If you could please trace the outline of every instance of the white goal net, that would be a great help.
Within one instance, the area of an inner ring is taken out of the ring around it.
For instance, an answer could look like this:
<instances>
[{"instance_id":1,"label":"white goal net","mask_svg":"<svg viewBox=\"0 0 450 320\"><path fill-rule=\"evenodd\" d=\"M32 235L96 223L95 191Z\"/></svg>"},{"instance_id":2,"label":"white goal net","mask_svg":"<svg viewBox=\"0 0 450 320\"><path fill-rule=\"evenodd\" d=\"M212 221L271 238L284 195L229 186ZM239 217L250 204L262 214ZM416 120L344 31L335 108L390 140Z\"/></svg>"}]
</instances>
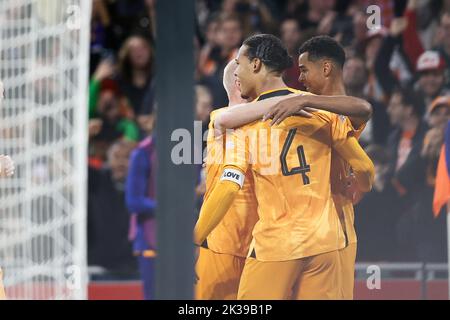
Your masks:
<instances>
[{"instance_id":1,"label":"white goal net","mask_svg":"<svg viewBox=\"0 0 450 320\"><path fill-rule=\"evenodd\" d=\"M11 299L85 299L87 294L86 283L86 210L87 90L91 0L0 0L0 78L5 89L5 99L0 102L0 153L9 154L16 164L16 172L13 177L0 179L0 265L4 272L4 281L7 297Z\"/></svg>"}]
</instances>

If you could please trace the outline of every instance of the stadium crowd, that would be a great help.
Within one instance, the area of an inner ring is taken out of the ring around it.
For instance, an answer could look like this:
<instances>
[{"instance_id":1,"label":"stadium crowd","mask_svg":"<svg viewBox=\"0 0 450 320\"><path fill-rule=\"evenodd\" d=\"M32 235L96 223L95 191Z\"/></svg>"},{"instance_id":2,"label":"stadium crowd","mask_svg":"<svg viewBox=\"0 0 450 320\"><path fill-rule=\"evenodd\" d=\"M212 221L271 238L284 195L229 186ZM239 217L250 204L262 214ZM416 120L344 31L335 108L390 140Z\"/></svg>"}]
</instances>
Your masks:
<instances>
[{"instance_id":1,"label":"stadium crowd","mask_svg":"<svg viewBox=\"0 0 450 320\"><path fill-rule=\"evenodd\" d=\"M257 33L270 33L280 37L294 60L293 66L284 75L285 83L292 88L304 89L298 81L297 52L301 43L315 35L327 34L339 41L346 50L347 59L344 68L344 78L347 94L368 100L373 106L373 115L359 141L375 164L376 172L373 190L365 196L355 208L355 222L358 239L358 262L444 262L447 258L445 210L433 213L433 197L436 169L446 127L450 117L450 0L401 1L385 0L222 0L196 0L195 73L196 88L195 118L207 129L210 111L227 105L227 97L222 84L223 68L234 57L244 38ZM90 266L100 266L107 271L103 278L135 278L139 266L142 271L153 256L154 239L149 239L148 233L154 234L153 212L155 207L154 186L155 168L150 167L153 150L152 132L155 124L154 87L155 4L155 0L94 0L91 24L89 107L88 261ZM368 5L378 5L381 10L381 26L368 29ZM199 180L195 190L200 203L205 189L203 172L199 164Z\"/></svg>"}]
</instances>

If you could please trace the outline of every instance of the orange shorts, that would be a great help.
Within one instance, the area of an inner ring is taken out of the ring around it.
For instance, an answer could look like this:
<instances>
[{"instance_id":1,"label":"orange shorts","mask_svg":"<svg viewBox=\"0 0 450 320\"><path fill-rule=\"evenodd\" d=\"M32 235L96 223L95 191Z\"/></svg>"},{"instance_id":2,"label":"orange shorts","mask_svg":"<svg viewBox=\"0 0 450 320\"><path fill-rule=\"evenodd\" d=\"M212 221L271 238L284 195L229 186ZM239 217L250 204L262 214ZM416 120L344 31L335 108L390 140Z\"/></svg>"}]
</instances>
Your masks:
<instances>
[{"instance_id":1,"label":"orange shorts","mask_svg":"<svg viewBox=\"0 0 450 320\"><path fill-rule=\"evenodd\" d=\"M319 300L340 299L341 290L340 285L341 281L339 273L339 255L337 250L330 252L321 254L314 256L294 260L267 262L259 261L253 258L247 258L243 273L242 274L238 294L238 300L287 300L291 299L300 300Z\"/></svg>"},{"instance_id":2,"label":"orange shorts","mask_svg":"<svg viewBox=\"0 0 450 320\"><path fill-rule=\"evenodd\" d=\"M341 272L340 270L342 284L341 285L341 299L348 300L353 300L354 285L355 269L355 264L357 249L357 243L352 243L347 246L339 251L339 260L340 266Z\"/></svg>"},{"instance_id":3,"label":"orange shorts","mask_svg":"<svg viewBox=\"0 0 450 320\"><path fill-rule=\"evenodd\" d=\"M197 300L236 300L239 283L245 262L245 258L227 254L222 254L216 253L206 248L200 247L199 252L199 256L196 265L196 272L198 279L195 288L195 296Z\"/></svg>"}]
</instances>

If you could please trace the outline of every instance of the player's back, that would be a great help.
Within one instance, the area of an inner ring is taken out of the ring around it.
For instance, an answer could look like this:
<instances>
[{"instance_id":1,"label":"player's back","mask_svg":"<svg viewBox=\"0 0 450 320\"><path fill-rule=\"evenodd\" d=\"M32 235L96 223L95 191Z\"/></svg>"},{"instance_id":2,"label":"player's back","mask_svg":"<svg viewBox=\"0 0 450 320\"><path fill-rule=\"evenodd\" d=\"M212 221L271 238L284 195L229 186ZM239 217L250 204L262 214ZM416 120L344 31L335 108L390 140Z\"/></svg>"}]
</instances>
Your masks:
<instances>
[{"instance_id":1,"label":"player's back","mask_svg":"<svg viewBox=\"0 0 450 320\"><path fill-rule=\"evenodd\" d=\"M279 126L271 127L268 121L253 123L242 128L241 132L235 132L234 144L245 142L246 154L243 158L237 155L235 163L226 161L244 170L247 166L242 164L244 160L250 162L255 182L255 191L258 202L258 211L259 219L253 231L254 241L251 253L260 261L279 261L296 259L340 249L345 246L345 239L331 195L330 179L331 151L332 146L331 123L335 115L327 112L320 111L314 113L314 117L310 119L298 117L291 117L283 121Z\"/></svg>"}]
</instances>

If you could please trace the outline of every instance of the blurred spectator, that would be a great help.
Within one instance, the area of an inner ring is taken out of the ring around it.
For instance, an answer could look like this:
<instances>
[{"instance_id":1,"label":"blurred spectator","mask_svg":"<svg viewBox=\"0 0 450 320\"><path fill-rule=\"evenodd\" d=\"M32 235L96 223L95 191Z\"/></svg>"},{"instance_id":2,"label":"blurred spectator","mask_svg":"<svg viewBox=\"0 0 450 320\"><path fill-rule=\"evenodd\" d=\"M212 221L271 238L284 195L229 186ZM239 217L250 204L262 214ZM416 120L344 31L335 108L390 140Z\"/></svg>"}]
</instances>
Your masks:
<instances>
[{"instance_id":1,"label":"blurred spectator","mask_svg":"<svg viewBox=\"0 0 450 320\"><path fill-rule=\"evenodd\" d=\"M448 73L450 73L450 9L446 9L448 10L442 15L440 22L439 33L439 43L436 49L437 49L445 60L446 61L447 69ZM450 3L448 0L447 3L450 8Z\"/></svg>"},{"instance_id":2,"label":"blurred spectator","mask_svg":"<svg viewBox=\"0 0 450 320\"><path fill-rule=\"evenodd\" d=\"M116 82L110 79L106 79L99 82L95 76L91 82L90 95L90 117L89 126L90 152L91 164L98 163L97 167L101 166L101 162L105 160L106 152L112 142L120 138L123 138L130 141L137 141L139 133L137 125L126 117L128 108L126 102L121 93ZM103 63L98 67L103 68Z\"/></svg>"},{"instance_id":3,"label":"blurred spectator","mask_svg":"<svg viewBox=\"0 0 450 320\"><path fill-rule=\"evenodd\" d=\"M441 95L450 94L450 90L445 87L446 77L445 73L446 65L444 60L437 51L426 51L418 59L416 68L418 73L417 90L423 94L426 104L429 105L437 96Z\"/></svg>"},{"instance_id":4,"label":"blurred spectator","mask_svg":"<svg viewBox=\"0 0 450 320\"><path fill-rule=\"evenodd\" d=\"M102 57L108 49L112 49L112 43L114 42L110 27L111 25L111 18L107 6L103 0L94 0L92 4L91 32L90 57L90 74L92 74L96 68Z\"/></svg>"},{"instance_id":5,"label":"blurred spectator","mask_svg":"<svg viewBox=\"0 0 450 320\"><path fill-rule=\"evenodd\" d=\"M384 147L377 145L371 145L367 147L366 152L373 162L375 167L375 177L372 191L365 195L361 201L355 207L355 226L358 237L358 249L357 260L374 262L383 261L391 261L395 259L397 254L396 245L396 232L395 227L398 217L398 208L396 208L395 195L389 182L387 174L389 169L390 160L390 156Z\"/></svg>"},{"instance_id":6,"label":"blurred spectator","mask_svg":"<svg viewBox=\"0 0 450 320\"><path fill-rule=\"evenodd\" d=\"M196 110L195 121L201 121L202 129L202 138L204 134L208 129L208 125L210 120L209 115L213 109L212 105L213 101L213 97L207 87L200 85L196 85L195 89L196 93ZM206 145L206 141L202 141L202 145L195 145L195 148L201 148L201 150L205 150Z\"/></svg>"},{"instance_id":7,"label":"blurred spectator","mask_svg":"<svg viewBox=\"0 0 450 320\"><path fill-rule=\"evenodd\" d=\"M424 49L431 49L435 46L436 38L438 32L440 16L441 16L442 6L444 1L433 1L409 0L407 9L405 15L409 16L412 11L414 16L416 26L416 30Z\"/></svg>"},{"instance_id":8,"label":"blurred spectator","mask_svg":"<svg viewBox=\"0 0 450 320\"><path fill-rule=\"evenodd\" d=\"M128 38L122 46L119 52L119 72L117 80L120 88L124 95L128 100L134 113L133 117L140 112L144 98L149 91L153 90L153 86L152 82L153 76L153 50L149 41L146 37L139 35L133 35Z\"/></svg>"},{"instance_id":9,"label":"blurred spectator","mask_svg":"<svg viewBox=\"0 0 450 320\"><path fill-rule=\"evenodd\" d=\"M375 71L379 82L383 89L385 95L388 97L394 87L400 83L404 84L409 83L414 79L412 75L415 73L415 78L417 78L416 89L424 98L425 101L428 105L436 96L446 94L449 90L445 87L446 83L446 79L445 75L446 65L444 58L436 51L424 51L423 46L418 34L417 9L417 1L409 1L408 6L403 17L394 19L391 25L389 34L384 40L375 62ZM396 65L396 70L390 67Z\"/></svg>"},{"instance_id":10,"label":"blurred spectator","mask_svg":"<svg viewBox=\"0 0 450 320\"><path fill-rule=\"evenodd\" d=\"M428 109L429 116L428 117L428 124L430 129L427 132L424 139L424 145L422 149L422 155L427 161L427 182L430 186L434 186L435 175L441 147L444 141L445 128L450 118L450 96L442 96L435 99L430 105Z\"/></svg>"},{"instance_id":11,"label":"blurred spectator","mask_svg":"<svg viewBox=\"0 0 450 320\"><path fill-rule=\"evenodd\" d=\"M202 75L205 76L219 75L227 63L237 55L237 51L242 41L243 35L242 25L238 17L233 15L222 15L218 21L216 40L217 44L215 47L208 46L209 52L204 52L200 57L201 61L199 63L200 70Z\"/></svg>"},{"instance_id":12,"label":"blurred spectator","mask_svg":"<svg viewBox=\"0 0 450 320\"><path fill-rule=\"evenodd\" d=\"M238 17L242 24L243 33L245 38L255 33L274 33L275 24L271 12L266 4L264 0L223 0L222 5L222 13L227 14L234 14Z\"/></svg>"},{"instance_id":13,"label":"blurred spectator","mask_svg":"<svg viewBox=\"0 0 450 320\"><path fill-rule=\"evenodd\" d=\"M450 116L450 95L446 96L441 96L436 98L431 104L427 110L429 114L428 121L430 128L439 128L444 130L446 126Z\"/></svg>"},{"instance_id":14,"label":"blurred spectator","mask_svg":"<svg viewBox=\"0 0 450 320\"><path fill-rule=\"evenodd\" d=\"M397 24L392 24L390 32L383 28L379 29L371 30L366 34L366 38L361 45L360 49L364 57L366 66L369 72L368 84L366 88L368 96L375 100L386 103L389 99L392 88L397 82L392 82L395 84L391 84L390 91L386 91L385 79L390 76L395 77L391 74L394 72L391 68L391 63L397 43L397 39L400 26L397 29Z\"/></svg>"},{"instance_id":15,"label":"blurred spectator","mask_svg":"<svg viewBox=\"0 0 450 320\"><path fill-rule=\"evenodd\" d=\"M129 215L125 203L125 180L127 175L129 155L134 145L133 143L119 140L112 145L108 151L108 160L106 165L100 170L90 167L89 172L88 195L88 264L103 267L108 271L107 277L134 277L137 271L135 258L133 257L131 244L128 240L128 225Z\"/></svg>"},{"instance_id":16,"label":"blurred spectator","mask_svg":"<svg viewBox=\"0 0 450 320\"><path fill-rule=\"evenodd\" d=\"M369 73L362 58L355 56L346 60L343 70L343 76L346 92L349 95L362 98L368 101L372 104L373 112L372 117L367 124L360 138L361 145L374 144L385 145L389 133L391 129L385 105L375 100L367 95L365 89L368 83Z\"/></svg>"},{"instance_id":17,"label":"blurred spectator","mask_svg":"<svg viewBox=\"0 0 450 320\"><path fill-rule=\"evenodd\" d=\"M403 19L406 25L406 26L402 34L402 47L405 54L408 59L412 70L415 71L415 66L419 57L425 50L421 40L419 36L419 31L417 14L417 10L418 2L415 0L409 0L407 7L403 15L404 17Z\"/></svg>"},{"instance_id":18,"label":"blurred spectator","mask_svg":"<svg viewBox=\"0 0 450 320\"><path fill-rule=\"evenodd\" d=\"M414 67L408 62L413 58L407 56L404 52L401 45L402 41L402 35L407 28L408 24L407 18L400 17L392 20L389 30L384 36L380 47L374 61L374 70L377 82L382 89L382 93L377 96L384 101L389 101L391 94L395 87L400 86L407 86L411 84Z\"/></svg>"},{"instance_id":19,"label":"blurred spectator","mask_svg":"<svg viewBox=\"0 0 450 320\"><path fill-rule=\"evenodd\" d=\"M290 87L298 89L301 89L301 86L298 80L300 74L298 66L298 50L300 46L302 34L301 35L300 27L298 22L295 18L291 17L286 17L282 22L280 27L280 31L281 39L286 47L290 56L292 57L293 61L292 67L285 71L283 78L286 84Z\"/></svg>"},{"instance_id":20,"label":"blurred spectator","mask_svg":"<svg viewBox=\"0 0 450 320\"><path fill-rule=\"evenodd\" d=\"M156 38L156 0L145 0L146 11L142 13L138 18L139 23L137 29L136 33L150 35L152 44L154 45Z\"/></svg>"},{"instance_id":21,"label":"blurred spectator","mask_svg":"<svg viewBox=\"0 0 450 320\"><path fill-rule=\"evenodd\" d=\"M397 128L389 135L387 147L392 157L388 174L388 178L395 190L396 200L400 217L397 226L397 233L399 244L399 258L403 258L403 260L414 260L416 257L417 236L415 233L415 224L416 218L413 214L413 209L419 196L423 192L425 185L425 161L421 156L421 152L423 145L424 136L427 130L427 124L422 120L424 111L423 103L420 97L411 89L396 88L393 93L387 110L391 123Z\"/></svg>"},{"instance_id":22,"label":"blurred spectator","mask_svg":"<svg viewBox=\"0 0 450 320\"><path fill-rule=\"evenodd\" d=\"M424 112L424 108L419 96L409 89L396 88L392 96L387 110L391 122L396 128L390 135L388 143L388 147L392 149L393 156L390 169L391 176L396 180L396 184L399 195L406 195L413 183L421 182L419 177L421 170L413 171L421 167L419 154L422 147L423 138L427 128L426 124L422 120L422 116Z\"/></svg>"},{"instance_id":23,"label":"blurred spectator","mask_svg":"<svg viewBox=\"0 0 450 320\"><path fill-rule=\"evenodd\" d=\"M420 153L426 162L426 186L418 198L414 213L417 217L417 230L420 234L418 241L417 256L419 261L428 262L445 262L447 258L446 237L446 215L443 211L436 219L433 214L432 207L437 168L441 147L444 140L445 127L450 119L450 97L439 97L429 106L429 117L428 121L430 128L425 136L423 147Z\"/></svg>"},{"instance_id":24,"label":"blurred spectator","mask_svg":"<svg viewBox=\"0 0 450 320\"><path fill-rule=\"evenodd\" d=\"M213 109L212 106L213 98L210 92L207 87L200 85L195 86L196 94L196 115L195 117L196 121L201 121L202 125L202 137L205 137L208 127L210 120L209 116ZM198 173L198 177L195 190L196 194L196 207L200 210L203 199L203 196L206 190L206 174L204 168L198 164L197 169ZM204 139L201 144L195 144L194 146L195 152L199 152L198 149L201 148L202 158L206 153L206 139Z\"/></svg>"},{"instance_id":25,"label":"blurred spectator","mask_svg":"<svg viewBox=\"0 0 450 320\"><path fill-rule=\"evenodd\" d=\"M212 110L213 110L212 106L213 98L210 92L207 87L200 85L196 85L195 89L196 91L196 120L201 121L203 128L207 128L209 121L209 116Z\"/></svg>"},{"instance_id":26,"label":"blurred spectator","mask_svg":"<svg viewBox=\"0 0 450 320\"><path fill-rule=\"evenodd\" d=\"M215 12L218 8L220 4L218 2L207 0L197 0L195 1L196 19L196 23L197 23L200 30L202 30L206 29L206 25L207 25L213 15L212 12ZM217 6L215 8L211 8L213 4Z\"/></svg>"},{"instance_id":27,"label":"blurred spectator","mask_svg":"<svg viewBox=\"0 0 450 320\"><path fill-rule=\"evenodd\" d=\"M114 49L118 50L123 43L131 34L143 32L146 36L151 36L149 25L148 6L146 8L146 0L135 0L131 1L127 0L107 0L108 7L112 20L112 29L114 33L115 43Z\"/></svg>"},{"instance_id":28,"label":"blurred spectator","mask_svg":"<svg viewBox=\"0 0 450 320\"><path fill-rule=\"evenodd\" d=\"M149 115L144 126L148 135L133 152L131 156L128 178L126 184L126 201L129 212L131 213L129 234L129 238L133 243L133 249L134 255L138 257L139 267L144 289L144 297L147 301L153 297L154 283L154 259L156 255L156 224L154 216L154 211L156 207L156 192L155 188L156 166L156 155L154 139L152 134L154 125L154 115Z\"/></svg>"},{"instance_id":29,"label":"blurred spectator","mask_svg":"<svg viewBox=\"0 0 450 320\"><path fill-rule=\"evenodd\" d=\"M309 29L317 29L322 19L334 9L336 1L334 0L306 0L302 1L289 1L287 6L289 14L299 17L300 25L301 29L306 31Z\"/></svg>"},{"instance_id":30,"label":"blurred spectator","mask_svg":"<svg viewBox=\"0 0 450 320\"><path fill-rule=\"evenodd\" d=\"M204 42L199 52L197 64L197 71L199 75L204 75L203 70L203 66L209 58L209 56L213 48L216 48L219 44L218 34L219 26L219 17L213 14L206 22L204 33Z\"/></svg>"},{"instance_id":31,"label":"blurred spectator","mask_svg":"<svg viewBox=\"0 0 450 320\"><path fill-rule=\"evenodd\" d=\"M219 27L219 18L216 14L207 21L205 33L205 42L203 45L203 49L211 49L218 45L219 45L218 33Z\"/></svg>"},{"instance_id":32,"label":"blurred spectator","mask_svg":"<svg viewBox=\"0 0 450 320\"><path fill-rule=\"evenodd\" d=\"M363 52L361 52L361 48L363 43L366 38L367 32L368 30L366 25L367 19L367 15L363 12L365 11L357 10L353 13L352 25L353 23L353 39L351 45L350 45L353 51L362 56L363 56Z\"/></svg>"},{"instance_id":33,"label":"blurred spectator","mask_svg":"<svg viewBox=\"0 0 450 320\"><path fill-rule=\"evenodd\" d=\"M139 141L149 136L153 132L155 115L155 109L153 102L153 97L152 96L144 98L143 106L137 116L137 123L139 127Z\"/></svg>"},{"instance_id":34,"label":"blurred spectator","mask_svg":"<svg viewBox=\"0 0 450 320\"><path fill-rule=\"evenodd\" d=\"M203 51L200 56L198 66L201 78L199 83L208 87L214 99L213 105L217 108L227 105L227 96L222 84L223 69L230 60L235 58L242 41L243 34L241 22L237 16L233 15L223 15L218 19L217 41L217 45L208 49L209 51Z\"/></svg>"},{"instance_id":35,"label":"blurred spectator","mask_svg":"<svg viewBox=\"0 0 450 320\"><path fill-rule=\"evenodd\" d=\"M351 5L350 1L336 1L333 10L328 11L320 22L320 23L317 29L317 33L322 34L326 34L333 37L345 47L352 43L353 35L354 31L353 16L355 9Z\"/></svg>"}]
</instances>

